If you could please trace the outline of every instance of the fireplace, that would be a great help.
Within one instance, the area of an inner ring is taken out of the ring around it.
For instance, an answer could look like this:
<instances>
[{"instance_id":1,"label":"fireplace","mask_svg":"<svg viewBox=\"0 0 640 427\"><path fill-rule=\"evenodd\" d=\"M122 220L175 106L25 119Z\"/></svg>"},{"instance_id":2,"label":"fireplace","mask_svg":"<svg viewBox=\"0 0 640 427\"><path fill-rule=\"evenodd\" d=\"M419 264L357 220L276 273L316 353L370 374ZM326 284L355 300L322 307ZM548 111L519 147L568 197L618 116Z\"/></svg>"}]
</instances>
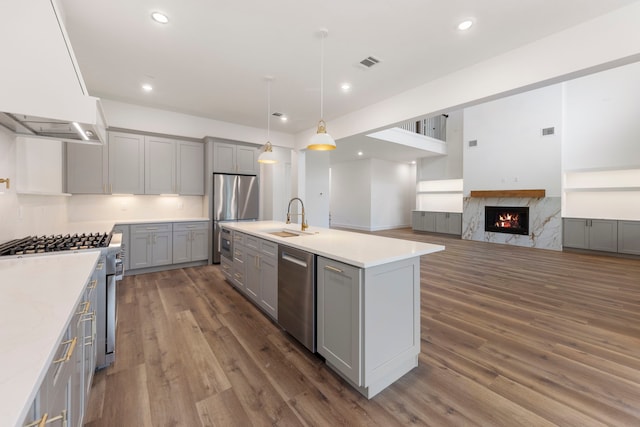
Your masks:
<instances>
[{"instance_id":1,"label":"fireplace","mask_svg":"<svg viewBox=\"0 0 640 427\"><path fill-rule=\"evenodd\" d=\"M504 206L485 206L485 231L492 232L527 235L529 234L529 207L525 206L512 207Z\"/></svg>"}]
</instances>

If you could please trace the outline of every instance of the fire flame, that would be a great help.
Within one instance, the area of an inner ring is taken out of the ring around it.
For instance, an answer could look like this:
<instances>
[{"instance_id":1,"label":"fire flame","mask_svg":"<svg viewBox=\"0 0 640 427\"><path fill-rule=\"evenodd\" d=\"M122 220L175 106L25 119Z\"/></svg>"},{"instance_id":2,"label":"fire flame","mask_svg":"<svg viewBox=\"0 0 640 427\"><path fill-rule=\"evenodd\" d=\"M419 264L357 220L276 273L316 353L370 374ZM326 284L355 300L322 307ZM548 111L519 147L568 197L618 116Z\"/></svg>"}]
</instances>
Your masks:
<instances>
[{"instance_id":1,"label":"fire flame","mask_svg":"<svg viewBox=\"0 0 640 427\"><path fill-rule=\"evenodd\" d=\"M505 228L520 228L519 221L519 214L506 213L498 215L498 220L495 224L496 227Z\"/></svg>"}]
</instances>

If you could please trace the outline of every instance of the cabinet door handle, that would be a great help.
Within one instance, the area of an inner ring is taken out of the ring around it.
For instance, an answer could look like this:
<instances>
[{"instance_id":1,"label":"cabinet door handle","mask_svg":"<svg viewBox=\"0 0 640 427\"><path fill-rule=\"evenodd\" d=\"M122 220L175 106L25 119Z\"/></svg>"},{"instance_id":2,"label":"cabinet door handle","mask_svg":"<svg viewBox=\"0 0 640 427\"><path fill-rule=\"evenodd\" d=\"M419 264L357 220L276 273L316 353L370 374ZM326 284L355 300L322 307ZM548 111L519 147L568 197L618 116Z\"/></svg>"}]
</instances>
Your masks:
<instances>
[{"instance_id":1,"label":"cabinet door handle","mask_svg":"<svg viewBox=\"0 0 640 427\"><path fill-rule=\"evenodd\" d=\"M90 301L87 301L82 303L84 306L80 311L75 314L79 315L83 315L88 313L90 306Z\"/></svg>"},{"instance_id":2,"label":"cabinet door handle","mask_svg":"<svg viewBox=\"0 0 640 427\"><path fill-rule=\"evenodd\" d=\"M61 358L53 361L52 363L56 363L54 364L65 362L71 359L72 356L77 342L77 337L75 337L71 340L62 342L61 344L69 344L69 346L65 355Z\"/></svg>"},{"instance_id":3,"label":"cabinet door handle","mask_svg":"<svg viewBox=\"0 0 640 427\"><path fill-rule=\"evenodd\" d=\"M37 426L40 427L44 427L47 423L48 414L46 413L44 413L42 417L38 420L31 423L25 425L24 427L33 427Z\"/></svg>"},{"instance_id":4,"label":"cabinet door handle","mask_svg":"<svg viewBox=\"0 0 640 427\"><path fill-rule=\"evenodd\" d=\"M113 193L113 186L114 185L110 184L110 191L108 192Z\"/></svg>"},{"instance_id":5,"label":"cabinet door handle","mask_svg":"<svg viewBox=\"0 0 640 427\"><path fill-rule=\"evenodd\" d=\"M325 269L339 273L344 273L344 271L335 267L328 265L324 267Z\"/></svg>"}]
</instances>

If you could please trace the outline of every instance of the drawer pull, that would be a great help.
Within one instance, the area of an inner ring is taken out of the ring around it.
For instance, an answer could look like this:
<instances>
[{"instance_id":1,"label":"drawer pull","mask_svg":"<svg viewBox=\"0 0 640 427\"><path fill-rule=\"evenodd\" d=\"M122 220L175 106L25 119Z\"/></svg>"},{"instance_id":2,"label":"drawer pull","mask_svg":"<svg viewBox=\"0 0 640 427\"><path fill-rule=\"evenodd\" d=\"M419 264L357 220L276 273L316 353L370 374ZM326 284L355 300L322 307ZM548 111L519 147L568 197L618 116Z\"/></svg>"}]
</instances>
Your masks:
<instances>
[{"instance_id":1,"label":"drawer pull","mask_svg":"<svg viewBox=\"0 0 640 427\"><path fill-rule=\"evenodd\" d=\"M70 344L65 355L61 358L53 361L53 363L61 363L66 362L70 360L73 354L77 341L77 337L75 337L71 340L62 342L62 344ZM53 419L49 420L53 422Z\"/></svg>"},{"instance_id":2,"label":"drawer pull","mask_svg":"<svg viewBox=\"0 0 640 427\"><path fill-rule=\"evenodd\" d=\"M43 427L45 426L47 422L48 414L46 413L44 413L41 419L25 425L24 427L33 427L37 426L39 427Z\"/></svg>"},{"instance_id":3,"label":"drawer pull","mask_svg":"<svg viewBox=\"0 0 640 427\"><path fill-rule=\"evenodd\" d=\"M91 281L87 287L87 289L95 289L97 285L97 279L95 279Z\"/></svg>"},{"instance_id":4,"label":"drawer pull","mask_svg":"<svg viewBox=\"0 0 640 427\"><path fill-rule=\"evenodd\" d=\"M92 313L86 313L82 315L85 317L81 317L80 322L82 322L91 321L95 319L95 312L90 312Z\"/></svg>"},{"instance_id":5,"label":"drawer pull","mask_svg":"<svg viewBox=\"0 0 640 427\"><path fill-rule=\"evenodd\" d=\"M325 269L339 273L344 273L344 271L335 267L328 265L324 267L326 268Z\"/></svg>"},{"instance_id":6,"label":"drawer pull","mask_svg":"<svg viewBox=\"0 0 640 427\"><path fill-rule=\"evenodd\" d=\"M84 305L83 309L76 313L78 315L82 315L87 314L90 307L90 301L87 301L82 303Z\"/></svg>"},{"instance_id":7,"label":"drawer pull","mask_svg":"<svg viewBox=\"0 0 640 427\"><path fill-rule=\"evenodd\" d=\"M97 264L96 269L98 271L102 270L104 267L104 262L101 262Z\"/></svg>"}]
</instances>

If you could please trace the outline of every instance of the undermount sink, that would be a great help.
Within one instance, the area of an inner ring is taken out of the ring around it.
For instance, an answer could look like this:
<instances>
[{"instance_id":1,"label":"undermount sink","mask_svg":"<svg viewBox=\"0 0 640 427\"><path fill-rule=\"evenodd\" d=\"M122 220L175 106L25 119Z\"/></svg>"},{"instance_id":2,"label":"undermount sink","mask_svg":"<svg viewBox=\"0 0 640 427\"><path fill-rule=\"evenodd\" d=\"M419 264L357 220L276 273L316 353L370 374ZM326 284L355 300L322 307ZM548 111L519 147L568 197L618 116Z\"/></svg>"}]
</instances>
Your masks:
<instances>
[{"instance_id":1,"label":"undermount sink","mask_svg":"<svg viewBox=\"0 0 640 427\"><path fill-rule=\"evenodd\" d=\"M263 230L265 233L280 237L286 238L299 236L319 234L316 232L308 231L296 230L285 228L280 229L273 230Z\"/></svg>"},{"instance_id":2,"label":"undermount sink","mask_svg":"<svg viewBox=\"0 0 640 427\"><path fill-rule=\"evenodd\" d=\"M273 231L275 232L271 232L267 233L269 234L281 237L291 237L300 236L300 234L292 233L294 232L284 231Z\"/></svg>"}]
</instances>

